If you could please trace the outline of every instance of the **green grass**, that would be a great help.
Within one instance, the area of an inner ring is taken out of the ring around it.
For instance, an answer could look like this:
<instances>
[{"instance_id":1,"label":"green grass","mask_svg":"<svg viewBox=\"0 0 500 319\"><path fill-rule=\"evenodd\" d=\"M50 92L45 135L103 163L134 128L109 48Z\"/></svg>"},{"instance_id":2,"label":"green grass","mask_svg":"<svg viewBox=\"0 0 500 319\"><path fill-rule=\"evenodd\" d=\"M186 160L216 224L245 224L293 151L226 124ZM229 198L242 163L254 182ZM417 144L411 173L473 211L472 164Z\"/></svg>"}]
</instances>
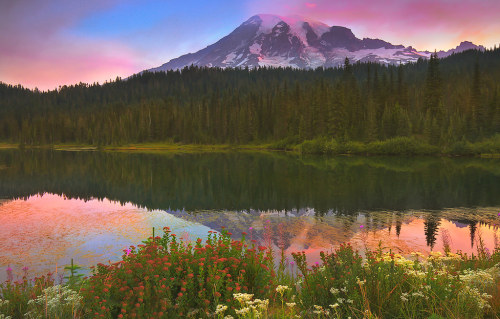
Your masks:
<instances>
[{"instance_id":1,"label":"green grass","mask_svg":"<svg viewBox=\"0 0 500 319\"><path fill-rule=\"evenodd\" d=\"M321 252L321 263L312 265L308 263L304 252L293 253L293 262L285 258L284 251L276 264L270 247L261 247L254 241L247 241L244 233L241 240L233 240L230 233L224 230L220 233L210 232L207 240L198 239L194 242L184 242L165 228L163 236L151 237L142 244L124 251L121 262L97 265L89 279L70 278L64 286L54 286L50 275L34 281L24 279L19 282L6 282L0 286L0 314L13 318L49 318L174 318L183 317L206 318L454 318L497 318L500 314L500 248L490 253L479 238L478 253L473 255L434 252L429 257L415 252L405 257L383 249L381 245L376 251L366 251L364 258L347 243L330 252Z\"/></svg>"},{"instance_id":2,"label":"green grass","mask_svg":"<svg viewBox=\"0 0 500 319\"><path fill-rule=\"evenodd\" d=\"M424 141L415 137L397 137L381 141L376 141L368 143L364 143L352 141L341 142L334 139L320 138L305 141L294 147L288 146L297 150L303 154L342 155L375 155L380 156L391 155L413 156L417 155L434 156L469 156L498 157L500 154L500 135L495 135L494 137L473 143L464 140L449 145L439 146L431 145Z\"/></svg>"},{"instance_id":3,"label":"green grass","mask_svg":"<svg viewBox=\"0 0 500 319\"><path fill-rule=\"evenodd\" d=\"M136 152L157 153L167 152L184 153L201 153L216 152L239 151L265 151L270 150L269 144L252 144L244 145L222 144L180 144L158 143L145 143L141 144L132 144L117 146L106 146L102 147L103 150L110 151Z\"/></svg>"},{"instance_id":4,"label":"green grass","mask_svg":"<svg viewBox=\"0 0 500 319\"><path fill-rule=\"evenodd\" d=\"M500 133L492 137L474 143L464 140L441 146L431 145L416 137L397 137L385 140L366 143L354 141L339 141L331 138L321 137L310 140L302 141L297 137L289 137L285 139L273 142L249 144L185 144L166 142L144 143L117 145L107 145L101 146L71 143L47 145L24 145L23 148L34 148L76 151L82 151L97 150L119 152L164 153L199 153L241 151L284 151L299 154L311 154L337 156L335 155L386 156L477 156L491 158L500 158ZM0 143L0 149L15 148L21 146L14 144Z\"/></svg>"}]
</instances>

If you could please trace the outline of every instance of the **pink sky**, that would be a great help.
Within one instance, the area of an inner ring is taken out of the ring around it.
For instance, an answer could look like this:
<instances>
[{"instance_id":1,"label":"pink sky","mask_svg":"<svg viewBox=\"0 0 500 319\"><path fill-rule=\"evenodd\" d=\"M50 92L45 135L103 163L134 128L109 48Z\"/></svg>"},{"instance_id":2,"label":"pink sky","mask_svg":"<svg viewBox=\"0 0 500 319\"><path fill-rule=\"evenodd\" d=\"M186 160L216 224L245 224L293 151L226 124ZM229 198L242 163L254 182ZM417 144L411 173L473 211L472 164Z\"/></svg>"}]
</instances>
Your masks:
<instances>
[{"instance_id":1,"label":"pink sky","mask_svg":"<svg viewBox=\"0 0 500 319\"><path fill-rule=\"evenodd\" d=\"M351 28L357 37L381 38L394 44L410 45L420 50L446 50L456 47L460 42L465 40L491 47L500 42L500 1L496 0L379 0L375 1L357 0L342 1L334 0L279 0L275 1L257 0L249 3L248 12L274 13L284 15L297 14L321 21L329 25L339 25Z\"/></svg>"},{"instance_id":2,"label":"pink sky","mask_svg":"<svg viewBox=\"0 0 500 319\"><path fill-rule=\"evenodd\" d=\"M20 0L0 5L0 30L0 81L12 84L20 84L30 88L53 89L60 85L82 82L90 83L108 80L117 76L127 76L133 73L139 66L138 55L128 48L126 44L115 41L106 41L89 37L71 35L67 30L77 21L90 12L97 10L102 10L113 4L113 0L98 1L94 0L85 1L76 6L71 5L62 0L51 1L43 0L36 3L30 0Z\"/></svg>"}]
</instances>

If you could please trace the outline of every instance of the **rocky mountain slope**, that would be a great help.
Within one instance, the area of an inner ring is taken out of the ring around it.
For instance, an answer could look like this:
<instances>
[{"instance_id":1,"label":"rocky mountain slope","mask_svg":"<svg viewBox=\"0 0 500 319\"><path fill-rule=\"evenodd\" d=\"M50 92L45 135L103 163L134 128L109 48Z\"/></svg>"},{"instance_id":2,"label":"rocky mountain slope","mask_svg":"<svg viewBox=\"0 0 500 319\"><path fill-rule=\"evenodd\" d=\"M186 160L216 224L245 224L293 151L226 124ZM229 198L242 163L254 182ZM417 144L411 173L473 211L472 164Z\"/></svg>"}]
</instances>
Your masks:
<instances>
[{"instance_id":1,"label":"rocky mountain slope","mask_svg":"<svg viewBox=\"0 0 500 319\"><path fill-rule=\"evenodd\" d=\"M251 17L229 34L215 43L197 52L183 55L149 71L162 71L180 69L189 65L227 68L228 67L247 67L252 68L262 66L303 68L334 67L343 64L347 56L353 62L376 62L384 64L394 64L414 62L421 58L428 58L432 52L426 51L418 51L411 46L395 45L379 39L364 38L359 40L350 29L340 26L329 26L320 22L300 17L286 17L264 14ZM471 49L485 49L470 42L463 42L455 49L437 52L439 57L445 57L453 53Z\"/></svg>"}]
</instances>

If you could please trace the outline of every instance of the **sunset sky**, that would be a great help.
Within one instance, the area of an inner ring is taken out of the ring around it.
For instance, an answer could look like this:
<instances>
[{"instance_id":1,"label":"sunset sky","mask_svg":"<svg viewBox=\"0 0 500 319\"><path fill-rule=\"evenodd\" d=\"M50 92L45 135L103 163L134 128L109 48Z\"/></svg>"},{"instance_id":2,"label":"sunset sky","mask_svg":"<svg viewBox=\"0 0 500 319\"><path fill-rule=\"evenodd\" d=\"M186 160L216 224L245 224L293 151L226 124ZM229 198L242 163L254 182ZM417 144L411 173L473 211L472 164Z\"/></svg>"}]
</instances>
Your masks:
<instances>
[{"instance_id":1,"label":"sunset sky","mask_svg":"<svg viewBox=\"0 0 500 319\"><path fill-rule=\"evenodd\" d=\"M268 0L247 0L235 1L217 0L205 1L145 0L141 1L131 0L18 0L0 2L0 82L12 84L20 84L30 88L53 89L60 85L82 82L93 83L130 75L145 69L158 66L180 55L202 49L227 34L251 16L260 13L268 13L282 15L301 15L332 25L339 25L351 28L357 37L381 38L394 44L411 45L420 50L447 50L466 40L489 47L500 43L500 1L496 0Z\"/></svg>"}]
</instances>

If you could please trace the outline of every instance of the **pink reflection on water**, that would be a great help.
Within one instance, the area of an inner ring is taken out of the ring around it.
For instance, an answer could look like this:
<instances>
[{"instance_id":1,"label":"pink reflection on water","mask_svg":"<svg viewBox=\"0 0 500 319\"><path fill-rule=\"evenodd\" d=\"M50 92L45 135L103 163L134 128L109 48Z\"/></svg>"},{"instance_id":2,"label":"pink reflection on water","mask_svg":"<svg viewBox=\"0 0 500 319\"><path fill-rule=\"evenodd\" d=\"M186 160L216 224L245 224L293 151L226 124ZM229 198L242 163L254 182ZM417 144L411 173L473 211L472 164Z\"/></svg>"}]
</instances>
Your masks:
<instances>
[{"instance_id":1,"label":"pink reflection on water","mask_svg":"<svg viewBox=\"0 0 500 319\"><path fill-rule=\"evenodd\" d=\"M436 218L438 225L432 246L428 244L425 229L426 218L412 216L411 214L402 218L400 222L400 233L396 234L395 225L392 221L382 227L371 228L357 220L346 225L342 218L331 216L319 219L295 217L290 218L282 217L274 219L271 223L281 223L290 236L285 249L285 253L291 261L291 253L305 251L309 263L313 264L320 261L320 251L330 252L344 243L349 243L363 255L366 249L377 250L380 242L384 251L390 250L403 254L407 254L418 251L426 254L432 251L439 251L444 252L444 242L449 240L449 245L452 252L461 251L468 254L477 254L478 241L480 237L484 245L491 253L499 244L500 232L499 221L492 218L491 223L479 222L469 224L451 221L444 218ZM265 228L267 224L253 224L254 229ZM454 214L445 212L447 218L451 218ZM489 210L488 215L495 216ZM273 248L279 252L279 246ZM280 236L279 232L271 235ZM280 254L276 253L278 259Z\"/></svg>"},{"instance_id":2,"label":"pink reflection on water","mask_svg":"<svg viewBox=\"0 0 500 319\"><path fill-rule=\"evenodd\" d=\"M205 236L211 228L203 225L232 226L229 231L236 234L249 230L249 240L255 239L266 246L272 242L278 258L280 247L284 248L290 266L292 252L305 251L310 265L320 261L320 251L332 251L342 243L349 242L363 253L363 249L377 250L380 241L386 251L390 249L403 254L418 251L425 253L431 251L425 233L426 220L434 218L438 225L432 250L443 251L443 240L448 240L452 251L460 250L469 254L477 251L477 238L481 237L486 247L491 251L499 244L500 232L500 219L497 215L498 208L485 209L475 213L464 209L445 210L434 216L428 213L412 212L406 213L372 212L367 216L331 216L317 217L313 215L296 217L281 213L270 215L268 211L252 215L231 211L184 214L178 217L163 211L149 211L128 203L123 205L109 200L93 200L67 199L60 195L44 194L22 199L0 202L0 282L7 279L5 269L10 265L17 276L22 275L22 267L28 267L30 276L56 271L56 266L62 267L73 258L78 265L89 266L110 260L118 260L129 245L136 245L151 235L152 226L157 227L157 235L161 235L161 227L168 226L186 241ZM470 226L470 222L451 222L450 219L467 220L470 216L483 221ZM474 236L471 240L471 228Z\"/></svg>"},{"instance_id":3,"label":"pink reflection on water","mask_svg":"<svg viewBox=\"0 0 500 319\"><path fill-rule=\"evenodd\" d=\"M361 247L367 246L371 249L377 249L379 241L382 241L382 246L395 251L406 254L415 251L425 252L436 251L444 252L444 240L447 235L450 239L450 247L452 252L461 251L470 255L472 253L477 254L477 249L479 237L483 240L485 247L492 251L498 243L496 242L495 237L500 237L500 231L498 226L494 226L483 223L477 223L475 229L475 233L471 236L470 226L450 221L445 219L441 219L435 242L431 248L426 242L424 219L414 218L403 224L399 236L395 233L394 228L389 232L389 228L373 231L368 231L364 238L361 234L356 234L352 239L356 246Z\"/></svg>"},{"instance_id":4,"label":"pink reflection on water","mask_svg":"<svg viewBox=\"0 0 500 319\"><path fill-rule=\"evenodd\" d=\"M9 201L0 204L0 266L10 265L15 271L27 266L35 271L31 275L57 271L55 266L62 266L68 263L70 258L74 258L76 263L87 266L100 262L105 262L109 259L117 259L122 253L120 249L130 244L136 244L151 234L151 225L144 210L129 203L123 205L109 200L93 200L67 199L59 195L46 194L29 197L25 200L21 199ZM3 268L0 272L0 282L6 279ZM22 274L18 270L16 275Z\"/></svg>"}]
</instances>

